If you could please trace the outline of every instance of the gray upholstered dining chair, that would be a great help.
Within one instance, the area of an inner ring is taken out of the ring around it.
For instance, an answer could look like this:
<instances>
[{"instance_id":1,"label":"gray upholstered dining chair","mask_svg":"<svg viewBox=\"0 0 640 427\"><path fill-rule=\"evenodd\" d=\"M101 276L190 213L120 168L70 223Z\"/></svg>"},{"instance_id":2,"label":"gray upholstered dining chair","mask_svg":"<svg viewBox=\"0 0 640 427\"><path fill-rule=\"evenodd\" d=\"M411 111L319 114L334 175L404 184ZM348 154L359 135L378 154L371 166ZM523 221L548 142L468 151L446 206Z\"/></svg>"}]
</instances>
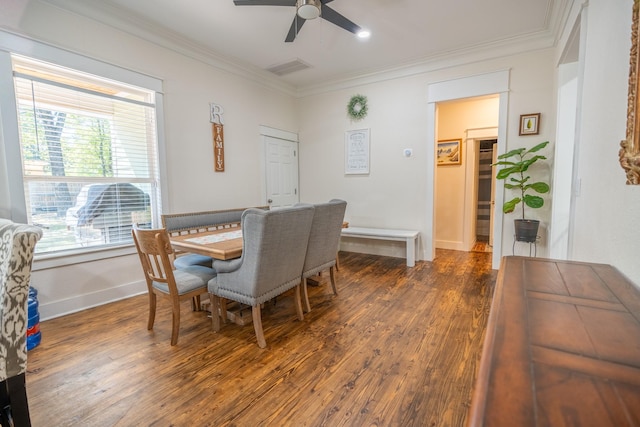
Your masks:
<instances>
[{"instance_id":1,"label":"gray upholstered dining chair","mask_svg":"<svg viewBox=\"0 0 640 427\"><path fill-rule=\"evenodd\" d=\"M256 336L259 347L266 347L261 316L261 304L295 287L295 303L298 319L304 320L300 298L300 279L302 272L314 210L313 205L301 205L267 211L255 209L247 209L242 216L243 250L241 258L227 261L214 260L213 267L217 272L217 276L210 281L208 286L211 304L213 330L220 331L220 313L226 314L226 299L252 306L252 317Z\"/></svg>"},{"instance_id":2,"label":"gray upholstered dining chair","mask_svg":"<svg viewBox=\"0 0 640 427\"><path fill-rule=\"evenodd\" d=\"M308 278L324 270L329 269L331 283L334 295L338 294L336 285L334 269L336 267L342 226L347 205L347 201L333 199L325 203L314 204L315 211L308 244L302 276L302 292L306 311L310 311L310 306L307 286Z\"/></svg>"},{"instance_id":3,"label":"gray upholstered dining chair","mask_svg":"<svg viewBox=\"0 0 640 427\"><path fill-rule=\"evenodd\" d=\"M148 330L153 329L155 319L157 296L168 299L172 307L172 323L171 346L176 345L178 340L180 319L180 302L186 299L191 299L194 311L200 311L200 295L206 293L208 281L215 276L215 271L210 268L198 265L191 266L180 270L175 270L173 264L174 251L171 245L166 229L140 229L134 226L132 230L133 239L138 252L147 285L149 298L149 305Z\"/></svg>"},{"instance_id":4,"label":"gray upholstered dining chair","mask_svg":"<svg viewBox=\"0 0 640 427\"><path fill-rule=\"evenodd\" d=\"M0 295L2 299L0 309L0 421L1 425L31 426L28 405L25 378L27 359L26 343L28 312L28 296L32 264L35 245L42 235L41 228L23 224L18 224L6 219L0 219Z\"/></svg>"}]
</instances>

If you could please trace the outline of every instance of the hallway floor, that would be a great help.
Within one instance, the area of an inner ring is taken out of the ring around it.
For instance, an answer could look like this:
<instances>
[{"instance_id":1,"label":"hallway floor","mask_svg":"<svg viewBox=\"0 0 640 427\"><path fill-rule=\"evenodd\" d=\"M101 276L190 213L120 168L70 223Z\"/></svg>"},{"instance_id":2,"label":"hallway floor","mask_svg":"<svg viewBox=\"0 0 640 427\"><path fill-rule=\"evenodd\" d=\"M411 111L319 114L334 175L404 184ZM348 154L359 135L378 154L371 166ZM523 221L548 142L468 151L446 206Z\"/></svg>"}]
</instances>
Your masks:
<instances>
[{"instance_id":1,"label":"hallway floor","mask_svg":"<svg viewBox=\"0 0 640 427\"><path fill-rule=\"evenodd\" d=\"M471 251L474 252L487 252L491 253L492 251L492 246L487 243L489 242L484 241L480 241L480 239L478 239L474 245Z\"/></svg>"}]
</instances>

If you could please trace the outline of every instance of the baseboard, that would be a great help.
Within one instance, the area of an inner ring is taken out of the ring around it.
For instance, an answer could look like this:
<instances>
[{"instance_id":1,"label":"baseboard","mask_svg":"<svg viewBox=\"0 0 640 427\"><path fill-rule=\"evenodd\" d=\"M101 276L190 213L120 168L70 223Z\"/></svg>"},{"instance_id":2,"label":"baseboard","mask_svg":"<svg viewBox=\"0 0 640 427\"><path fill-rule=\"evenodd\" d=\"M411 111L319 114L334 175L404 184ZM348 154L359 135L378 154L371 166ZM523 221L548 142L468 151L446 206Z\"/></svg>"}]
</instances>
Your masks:
<instances>
[{"instance_id":1,"label":"baseboard","mask_svg":"<svg viewBox=\"0 0 640 427\"><path fill-rule=\"evenodd\" d=\"M87 309L142 294L147 292L145 281L136 281L116 287L102 290L96 292L79 295L63 300L55 301L39 305L40 320L47 320Z\"/></svg>"},{"instance_id":2,"label":"baseboard","mask_svg":"<svg viewBox=\"0 0 640 427\"><path fill-rule=\"evenodd\" d=\"M454 250L463 251L465 250L463 242L457 241L450 241L436 240L435 245L436 249L443 249Z\"/></svg>"}]
</instances>

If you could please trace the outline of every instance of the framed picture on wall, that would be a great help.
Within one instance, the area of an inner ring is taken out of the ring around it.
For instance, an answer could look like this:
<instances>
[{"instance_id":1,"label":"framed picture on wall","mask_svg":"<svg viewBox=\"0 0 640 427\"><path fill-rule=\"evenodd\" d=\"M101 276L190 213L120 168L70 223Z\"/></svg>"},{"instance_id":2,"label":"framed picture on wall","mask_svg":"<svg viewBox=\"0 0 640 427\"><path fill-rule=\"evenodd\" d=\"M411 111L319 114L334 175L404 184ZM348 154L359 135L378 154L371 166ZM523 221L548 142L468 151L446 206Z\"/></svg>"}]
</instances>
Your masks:
<instances>
[{"instance_id":1,"label":"framed picture on wall","mask_svg":"<svg viewBox=\"0 0 640 427\"><path fill-rule=\"evenodd\" d=\"M358 130L353 130L345 132L345 174L369 174L369 129L362 129Z\"/></svg>"},{"instance_id":2,"label":"framed picture on wall","mask_svg":"<svg viewBox=\"0 0 640 427\"><path fill-rule=\"evenodd\" d=\"M534 114L526 114L520 116L520 130L519 135L535 135L539 134L539 129L540 113L536 113Z\"/></svg>"},{"instance_id":3,"label":"framed picture on wall","mask_svg":"<svg viewBox=\"0 0 640 427\"><path fill-rule=\"evenodd\" d=\"M438 141L437 146L437 166L454 165L461 165L461 139L454 139L452 140L442 140Z\"/></svg>"}]
</instances>

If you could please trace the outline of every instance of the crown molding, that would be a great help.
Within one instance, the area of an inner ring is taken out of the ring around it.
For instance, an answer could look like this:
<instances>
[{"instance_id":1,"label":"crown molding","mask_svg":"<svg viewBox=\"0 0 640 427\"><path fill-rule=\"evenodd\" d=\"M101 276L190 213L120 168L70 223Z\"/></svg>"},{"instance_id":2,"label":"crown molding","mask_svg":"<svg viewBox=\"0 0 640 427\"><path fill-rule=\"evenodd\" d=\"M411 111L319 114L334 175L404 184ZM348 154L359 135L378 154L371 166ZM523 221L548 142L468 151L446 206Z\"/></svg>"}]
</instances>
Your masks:
<instances>
[{"instance_id":1,"label":"crown molding","mask_svg":"<svg viewBox=\"0 0 640 427\"><path fill-rule=\"evenodd\" d=\"M295 97L296 90L294 86L284 82L266 71L235 59L223 55L167 29L152 23L147 20L106 2L91 0L41 0L42 2L66 11L91 19L149 42L206 64L228 73L242 77L271 89L277 90Z\"/></svg>"},{"instance_id":2,"label":"crown molding","mask_svg":"<svg viewBox=\"0 0 640 427\"><path fill-rule=\"evenodd\" d=\"M319 85L309 86L298 88L297 97L304 97L332 91L342 90L383 81L405 78L449 68L462 66L515 55L552 48L555 46L554 37L547 31L512 38L450 51L427 57L411 62L400 64L395 67L374 70L364 73L360 73L349 76L342 76L334 80L326 81Z\"/></svg>"},{"instance_id":3,"label":"crown molding","mask_svg":"<svg viewBox=\"0 0 640 427\"><path fill-rule=\"evenodd\" d=\"M515 37L444 52L395 66L391 68L383 68L346 76L341 76L331 80L326 80L321 84L299 87L297 91L297 97L303 97L331 91L342 90L358 86L417 75L436 71L524 53L558 47L565 27L570 18L575 3L588 3L588 0L566 0L564 1L554 1L547 10L545 30L533 33Z\"/></svg>"},{"instance_id":4,"label":"crown molding","mask_svg":"<svg viewBox=\"0 0 640 427\"><path fill-rule=\"evenodd\" d=\"M489 43L485 43L445 52L389 67L369 70L349 75L341 75L318 84L295 86L284 82L266 71L236 59L225 56L163 27L155 25L142 17L134 15L116 6L97 0L40 0L45 3L99 22L157 45L171 50L219 69L297 98L384 81L412 76L449 68L540 50L556 47L569 17L572 5L579 0L553 1L547 12L546 30Z\"/></svg>"},{"instance_id":5,"label":"crown molding","mask_svg":"<svg viewBox=\"0 0 640 427\"><path fill-rule=\"evenodd\" d=\"M565 0L564 2L554 1L553 6L548 10L547 27L554 36L555 40L555 46L559 45L565 31L567 25L573 26L572 16L573 12L576 7L581 8L588 3L588 0Z\"/></svg>"}]
</instances>

